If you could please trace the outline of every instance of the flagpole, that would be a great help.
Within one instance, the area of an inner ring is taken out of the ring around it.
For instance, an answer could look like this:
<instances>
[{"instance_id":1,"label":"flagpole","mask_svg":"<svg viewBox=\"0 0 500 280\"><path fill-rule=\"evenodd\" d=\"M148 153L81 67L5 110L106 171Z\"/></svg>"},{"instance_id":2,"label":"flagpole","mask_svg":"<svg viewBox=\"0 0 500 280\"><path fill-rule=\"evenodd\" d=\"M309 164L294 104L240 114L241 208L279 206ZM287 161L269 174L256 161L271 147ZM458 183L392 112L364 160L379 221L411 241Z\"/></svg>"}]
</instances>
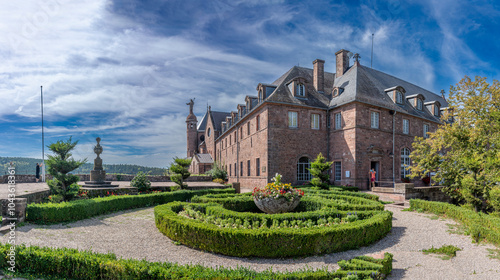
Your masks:
<instances>
[{"instance_id":1,"label":"flagpole","mask_svg":"<svg viewBox=\"0 0 500 280\"><path fill-rule=\"evenodd\" d=\"M41 86L41 108L42 132L42 170L42 182L45 182L45 170L44 151L44 128L43 109L43 86Z\"/></svg>"}]
</instances>

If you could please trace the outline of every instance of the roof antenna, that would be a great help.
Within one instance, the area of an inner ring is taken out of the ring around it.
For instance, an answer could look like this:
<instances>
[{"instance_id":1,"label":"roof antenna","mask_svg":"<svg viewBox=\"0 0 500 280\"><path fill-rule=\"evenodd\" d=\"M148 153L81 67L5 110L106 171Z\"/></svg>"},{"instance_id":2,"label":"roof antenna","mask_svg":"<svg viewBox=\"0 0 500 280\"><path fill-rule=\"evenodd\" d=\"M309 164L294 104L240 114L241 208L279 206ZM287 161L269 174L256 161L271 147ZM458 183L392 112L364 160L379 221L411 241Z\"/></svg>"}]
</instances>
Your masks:
<instances>
[{"instance_id":1,"label":"roof antenna","mask_svg":"<svg viewBox=\"0 0 500 280\"><path fill-rule=\"evenodd\" d=\"M374 37L374 33L372 33L372 41L371 56L371 68L373 68L373 47Z\"/></svg>"}]
</instances>

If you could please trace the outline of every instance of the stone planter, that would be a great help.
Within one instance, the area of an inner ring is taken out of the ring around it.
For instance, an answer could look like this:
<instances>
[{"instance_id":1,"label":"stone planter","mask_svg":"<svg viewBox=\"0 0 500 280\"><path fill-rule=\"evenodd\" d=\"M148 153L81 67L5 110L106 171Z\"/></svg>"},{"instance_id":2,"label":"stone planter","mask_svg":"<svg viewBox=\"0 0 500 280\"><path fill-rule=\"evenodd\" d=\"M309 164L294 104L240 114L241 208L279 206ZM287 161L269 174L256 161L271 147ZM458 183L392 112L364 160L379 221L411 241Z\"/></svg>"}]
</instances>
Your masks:
<instances>
[{"instance_id":1,"label":"stone planter","mask_svg":"<svg viewBox=\"0 0 500 280\"><path fill-rule=\"evenodd\" d=\"M285 198L281 197L277 199L273 198L269 198L258 199L254 197L254 201L257 207L262 211L268 214L284 213L289 212L296 208L300 202L300 197L294 199L289 201Z\"/></svg>"}]
</instances>

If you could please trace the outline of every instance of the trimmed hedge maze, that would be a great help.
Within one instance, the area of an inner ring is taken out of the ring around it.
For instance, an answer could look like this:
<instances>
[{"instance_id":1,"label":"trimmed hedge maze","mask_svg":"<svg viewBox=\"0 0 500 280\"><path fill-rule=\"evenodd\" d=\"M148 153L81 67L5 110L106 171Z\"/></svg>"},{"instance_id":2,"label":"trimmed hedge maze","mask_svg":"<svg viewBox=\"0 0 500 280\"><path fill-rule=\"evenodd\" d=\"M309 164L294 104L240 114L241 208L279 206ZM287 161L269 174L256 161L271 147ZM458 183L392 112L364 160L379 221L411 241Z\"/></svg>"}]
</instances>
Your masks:
<instances>
[{"instance_id":1,"label":"trimmed hedge maze","mask_svg":"<svg viewBox=\"0 0 500 280\"><path fill-rule=\"evenodd\" d=\"M264 214L255 206L251 194L211 194L193 197L191 202L174 202L155 207L155 220L157 228L168 237L190 247L231 256L277 258L315 255L343 251L369 245L385 236L392 229L392 212L382 210L384 206L374 197L361 193L307 190L299 205L293 212L278 214Z\"/></svg>"},{"instance_id":2,"label":"trimmed hedge maze","mask_svg":"<svg viewBox=\"0 0 500 280\"><path fill-rule=\"evenodd\" d=\"M293 272L275 272L271 270L260 272L241 267L232 269L221 267L213 268L196 265L181 265L165 262L149 262L145 260L123 259L118 258L113 254L103 254L64 248L54 248L20 245L13 247L9 244L0 244L0 268L7 272L11 266L10 257L15 252L16 273L24 273L19 276L35 279L54 277L58 279L141 279L266 279L281 280L290 279L372 279L383 279L392 271L392 254L386 252L383 259L376 259L366 256L360 256L350 260L342 260L337 263L341 268L335 271L305 269Z\"/></svg>"}]
</instances>

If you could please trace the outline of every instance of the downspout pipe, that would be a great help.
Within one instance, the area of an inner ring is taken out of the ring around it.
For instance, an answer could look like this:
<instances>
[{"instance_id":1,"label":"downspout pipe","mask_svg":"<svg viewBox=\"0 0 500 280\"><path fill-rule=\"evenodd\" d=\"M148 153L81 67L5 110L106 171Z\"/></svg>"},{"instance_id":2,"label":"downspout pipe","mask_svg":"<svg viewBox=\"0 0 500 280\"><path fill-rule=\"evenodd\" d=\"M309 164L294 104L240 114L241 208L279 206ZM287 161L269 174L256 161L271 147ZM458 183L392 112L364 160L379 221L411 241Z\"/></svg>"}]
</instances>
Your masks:
<instances>
[{"instance_id":1,"label":"downspout pipe","mask_svg":"<svg viewBox=\"0 0 500 280\"><path fill-rule=\"evenodd\" d=\"M395 117L397 112L394 110L390 110L389 112L393 117L392 126L393 126L392 145L392 173L393 185L393 189L395 186Z\"/></svg>"}]
</instances>

